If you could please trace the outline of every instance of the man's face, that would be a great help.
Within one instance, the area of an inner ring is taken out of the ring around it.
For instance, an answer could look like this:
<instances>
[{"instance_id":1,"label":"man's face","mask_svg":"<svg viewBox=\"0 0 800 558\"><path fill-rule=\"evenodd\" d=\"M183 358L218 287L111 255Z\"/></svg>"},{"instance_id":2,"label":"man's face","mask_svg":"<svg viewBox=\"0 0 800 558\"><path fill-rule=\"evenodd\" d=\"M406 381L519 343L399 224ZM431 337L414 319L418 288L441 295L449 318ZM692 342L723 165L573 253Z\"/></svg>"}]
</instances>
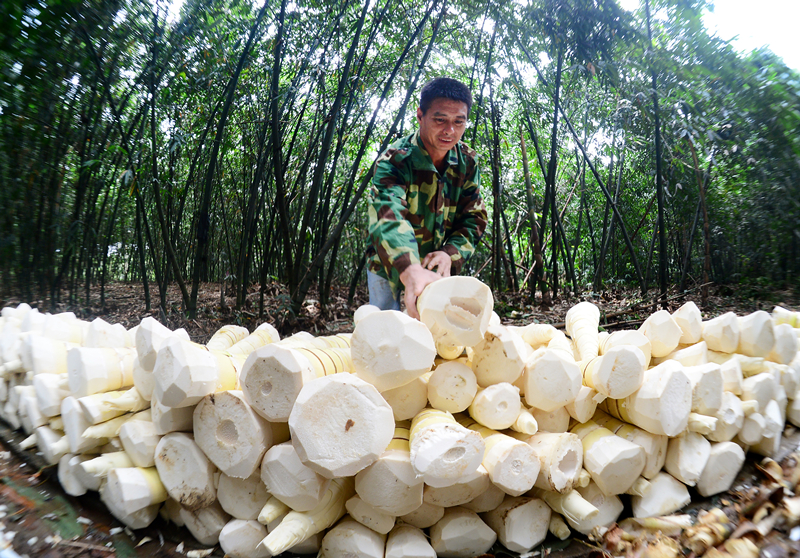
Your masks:
<instances>
[{"instance_id":1,"label":"man's face","mask_svg":"<svg viewBox=\"0 0 800 558\"><path fill-rule=\"evenodd\" d=\"M438 98L433 100L425 114L419 108L416 114L419 122L419 133L426 149L435 163L440 162L447 153L451 149L460 141L464 133L468 116L466 103L444 98Z\"/></svg>"}]
</instances>

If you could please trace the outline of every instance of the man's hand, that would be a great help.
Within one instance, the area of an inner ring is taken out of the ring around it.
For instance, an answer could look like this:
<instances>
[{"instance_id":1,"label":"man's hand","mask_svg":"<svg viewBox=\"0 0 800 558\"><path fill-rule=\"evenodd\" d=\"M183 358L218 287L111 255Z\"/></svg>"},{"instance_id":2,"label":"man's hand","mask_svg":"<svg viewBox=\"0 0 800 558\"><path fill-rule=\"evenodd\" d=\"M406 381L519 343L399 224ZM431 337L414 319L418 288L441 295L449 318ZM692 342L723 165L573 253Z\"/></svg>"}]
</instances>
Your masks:
<instances>
[{"instance_id":1,"label":"man's hand","mask_svg":"<svg viewBox=\"0 0 800 558\"><path fill-rule=\"evenodd\" d=\"M405 269L400 275L400 279L405 288L405 293L404 298L408 314L413 318L419 319L419 314L416 307L416 299L427 285L441 278L441 275L433 272L419 264L412 264ZM448 266L448 276L449 274L449 264Z\"/></svg>"},{"instance_id":2,"label":"man's hand","mask_svg":"<svg viewBox=\"0 0 800 558\"><path fill-rule=\"evenodd\" d=\"M423 268L434 271L442 277L449 277L451 268L451 256L443 251L435 251L426 255L423 259L421 264Z\"/></svg>"}]
</instances>

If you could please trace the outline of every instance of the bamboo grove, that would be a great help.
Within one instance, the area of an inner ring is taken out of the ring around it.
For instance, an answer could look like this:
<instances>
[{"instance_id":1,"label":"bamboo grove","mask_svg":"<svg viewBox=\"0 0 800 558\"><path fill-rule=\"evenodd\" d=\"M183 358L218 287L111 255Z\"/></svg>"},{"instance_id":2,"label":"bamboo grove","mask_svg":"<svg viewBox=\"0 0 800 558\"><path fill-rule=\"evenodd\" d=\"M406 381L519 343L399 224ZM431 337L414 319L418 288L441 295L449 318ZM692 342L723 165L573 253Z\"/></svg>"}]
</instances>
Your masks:
<instances>
[{"instance_id":1,"label":"bamboo grove","mask_svg":"<svg viewBox=\"0 0 800 558\"><path fill-rule=\"evenodd\" d=\"M742 55L702 27L703 0L644 0L636 12L623 11L614 0L338 0L334 2L270 0L187 0L182 4L153 0L9 0L0 6L0 208L0 296L67 304L106 304L105 286L114 280L143 282L148 306L153 283L162 295L152 304L167 307L166 284L178 284L188 316L198 313L197 290L204 281L223 282L235 291L237 308L262 305L265 289L276 281L287 288L286 312L297 311L313 288L324 306L334 285L363 284L367 226L365 195L374 158L392 140L413 130L419 88L430 77L447 74L468 83L476 97L465 140L482 155L481 187L490 213L490 228L466 270L499 290L529 291L532 302L547 304L555 294L600 290L614 283L660 292L709 282L797 287L800 266L800 76L767 50Z\"/></svg>"}]
</instances>

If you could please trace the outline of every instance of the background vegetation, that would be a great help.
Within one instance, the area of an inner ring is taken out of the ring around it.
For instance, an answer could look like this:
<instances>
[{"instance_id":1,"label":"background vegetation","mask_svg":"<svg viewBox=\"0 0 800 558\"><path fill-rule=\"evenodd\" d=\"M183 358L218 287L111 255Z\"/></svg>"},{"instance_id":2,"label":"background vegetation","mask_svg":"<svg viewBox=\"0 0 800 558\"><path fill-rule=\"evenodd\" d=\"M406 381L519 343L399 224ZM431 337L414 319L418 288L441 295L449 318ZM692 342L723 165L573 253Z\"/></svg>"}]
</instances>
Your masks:
<instances>
[{"instance_id":1,"label":"background vegetation","mask_svg":"<svg viewBox=\"0 0 800 558\"><path fill-rule=\"evenodd\" d=\"M373 159L388 142L413 130L419 87L437 74L457 77L470 85L476 98L465 140L482 154L482 188L490 213L491 227L466 270L500 290L528 291L531 302L549 304L554 295L602 290L610 283L636 287L644 296L664 296L669 288L715 283L797 288L800 279L800 76L767 50L743 56L705 31L700 18L705 0L651 0L634 14L620 9L614 0L342 0L335 2L271 0L187 0L178 8L160 0L4 0L0 10L0 299L12 296L45 304L106 304L105 285L115 281L142 282L148 309L153 282L161 295L151 304L166 306L166 284L178 284L188 316L198 313L198 287L204 281L224 282L236 292L237 308L263 305L265 288L277 282L287 287L286 318L296 313L313 287L324 308L333 287L363 282L367 223L364 196Z\"/></svg>"}]
</instances>

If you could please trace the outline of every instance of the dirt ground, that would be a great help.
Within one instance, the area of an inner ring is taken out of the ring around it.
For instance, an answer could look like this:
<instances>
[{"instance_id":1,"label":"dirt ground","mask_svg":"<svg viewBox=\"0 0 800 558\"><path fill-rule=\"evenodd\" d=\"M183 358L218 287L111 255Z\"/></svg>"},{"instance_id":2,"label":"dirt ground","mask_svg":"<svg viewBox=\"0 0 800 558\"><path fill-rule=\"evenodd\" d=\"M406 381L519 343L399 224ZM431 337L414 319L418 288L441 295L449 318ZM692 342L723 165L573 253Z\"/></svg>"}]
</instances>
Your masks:
<instances>
[{"instance_id":1,"label":"dirt ground","mask_svg":"<svg viewBox=\"0 0 800 558\"><path fill-rule=\"evenodd\" d=\"M21 556L53 558L87 556L102 558L109 556L154 558L207 555L187 530L158 519L149 528L133 532L123 528L107 511L94 492L77 498L65 494L58 483L55 468L47 466L39 455L18 449L23 437L0 419L0 558L14 558L4 548L10 546ZM353 304L348 304L345 290L335 291L327 308L323 310L312 293L300 316L292 317L287 314L287 294L277 285L267 294L264 318L258 316L258 292L251 293L244 308L235 311L232 293L227 292L222 306L219 285L202 285L199 317L188 321L180 311L180 295L176 288L169 289L166 315L156 309L146 310L140 285L117 284L107 287L105 308L99 307L99 296L88 305L48 309L54 311L72 310L83 319L101 318L112 323L121 323L130 328L150 314L172 328L185 327L194 341L205 342L222 324L237 323L252 329L264 321L272 323L285 335L301 329L320 336L352 331L352 312L368 298L363 290L358 291ZM697 301L707 319L731 310L741 315L760 309L771 311L776 304L800 311L800 297L791 291L768 291L712 287L708 303L701 307L699 289L684 296L670 295L669 308L672 312L687 300ZM653 311L652 300L643 303L635 292L611 289L597 296L583 296L599 306L603 314L602 326L609 330L635 328ZM526 295L496 294L495 308L504 323L524 324L534 322L562 325L567 310L579 299L556 299L551 308L532 307ZM761 495L771 480L756 466L760 458L750 455L731 492L707 500L693 492L692 512L732 504L743 507ZM609 555L602 541L593 542L582 536L560 541L551 536L531 556L564 558ZM775 558L794 555L800 549L785 530L774 530L758 541ZM795 451L800 443L800 432L789 426L785 434L781 457ZM498 543L487 556L506 557L519 556L504 550ZM221 549L215 546L211 556L223 556ZM156 291L151 297L154 305L159 301ZM0 301L0 307L20 301Z\"/></svg>"},{"instance_id":2,"label":"dirt ground","mask_svg":"<svg viewBox=\"0 0 800 558\"><path fill-rule=\"evenodd\" d=\"M33 306L49 312L73 311L80 318L90 320L99 317L110 323L120 323L129 328L151 315L172 329L185 328L193 341L204 343L224 324L239 324L251 330L268 321L284 335L306 330L315 335L327 335L353 331L352 314L359 306L368 302L368 295L364 286L357 288L352 303L348 303L348 287L334 286L327 307L321 308L318 294L312 289L299 315L293 316L289 309L289 294L283 285L275 283L265 289L263 317L259 315L259 292L257 286L251 289L242 308L235 309L235 294L231 288L222 289L218 283L201 284L198 295L198 316L189 320L183 312L180 291L176 285L169 285L165 314L158 306L160 298L156 285L150 285L151 309L147 310L141 283L114 283L106 287L104 306L100 307L100 293L93 289L89 303L48 305L43 301L27 301ZM640 292L617 286L611 286L600 293L583 292L580 297L555 297L548 308L542 308L539 292L533 305L529 293L494 292L494 309L505 324L523 325L533 322L563 327L566 311L581 300L590 300L601 309L601 326L610 331L638 327L646 317L661 307L653 304L657 294L652 288L645 299ZM758 310L771 311L777 305L800 311L800 291L773 288L717 286L711 285L706 305L702 303L699 285L681 294L668 292L668 311L674 311L687 301L694 301L703 312L705 320L729 311L742 315ZM0 299L0 308L21 303L17 298Z\"/></svg>"}]
</instances>

